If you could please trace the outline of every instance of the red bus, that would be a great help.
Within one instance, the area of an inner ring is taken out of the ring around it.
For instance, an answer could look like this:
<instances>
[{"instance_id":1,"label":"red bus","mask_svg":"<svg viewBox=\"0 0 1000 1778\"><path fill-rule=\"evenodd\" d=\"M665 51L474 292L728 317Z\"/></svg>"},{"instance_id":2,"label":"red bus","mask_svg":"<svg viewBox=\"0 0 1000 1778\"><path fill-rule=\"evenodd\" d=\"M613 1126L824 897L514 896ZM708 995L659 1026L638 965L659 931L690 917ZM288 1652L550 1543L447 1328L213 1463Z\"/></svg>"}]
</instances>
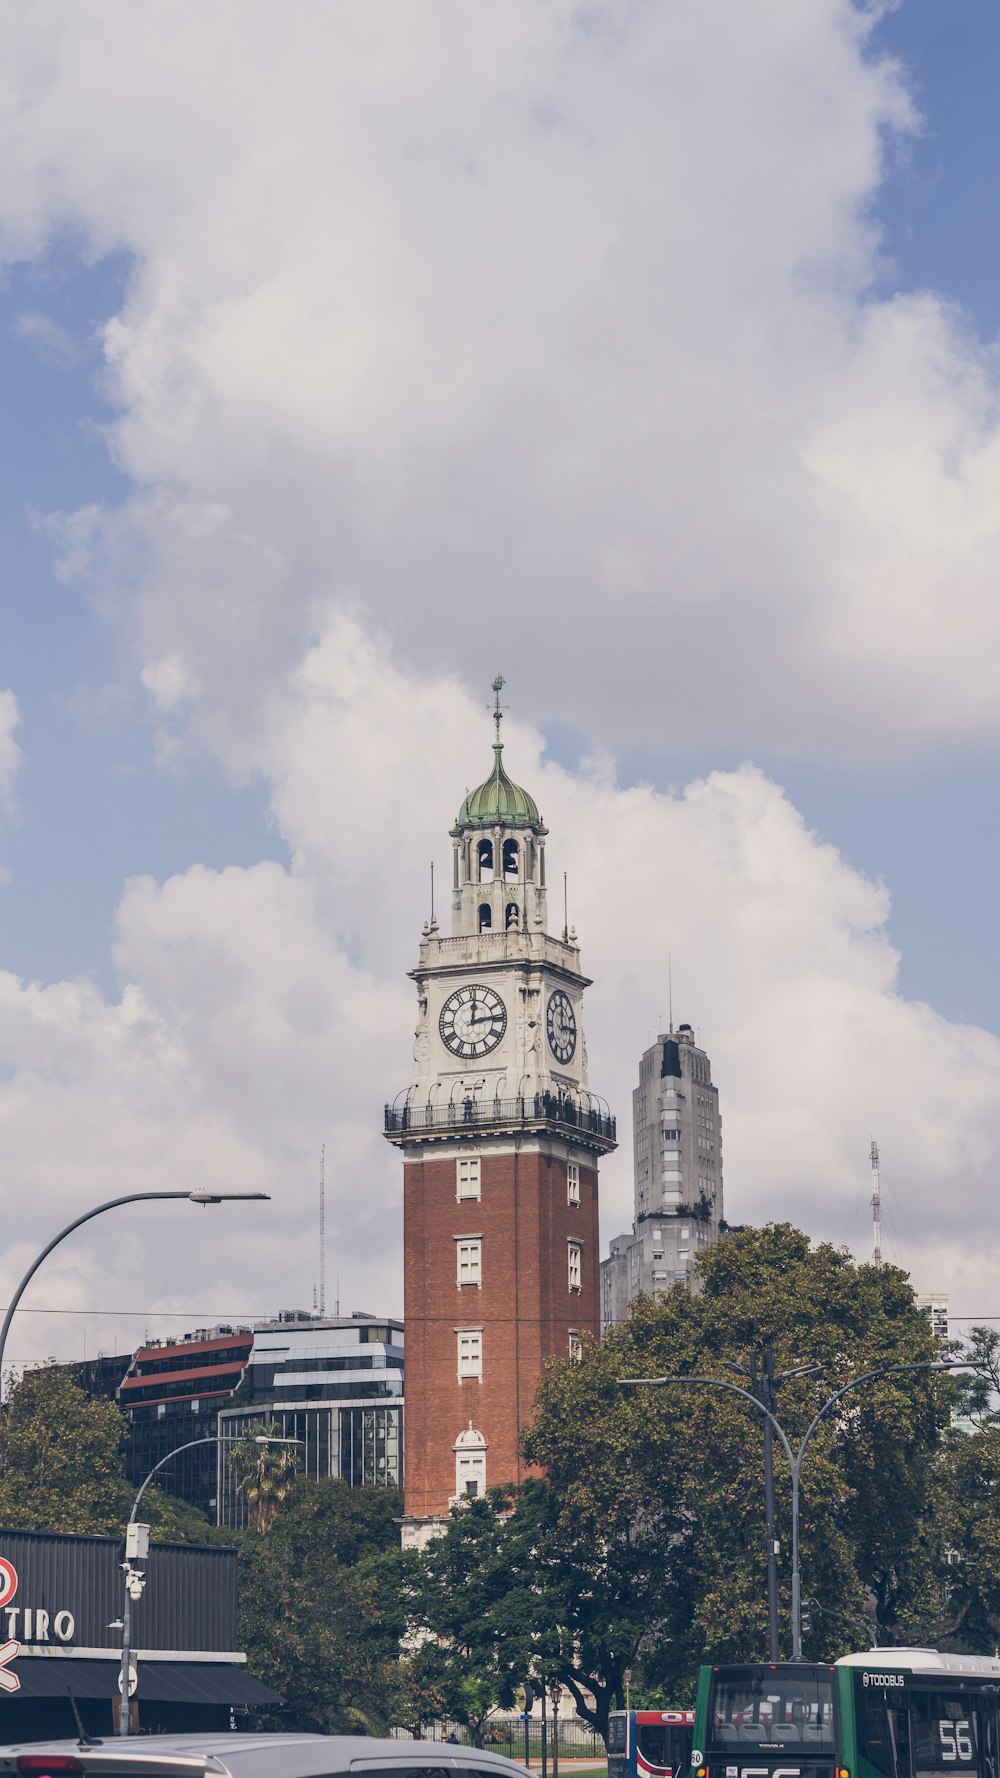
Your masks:
<instances>
[{"instance_id":1,"label":"red bus","mask_svg":"<svg viewBox=\"0 0 1000 1778\"><path fill-rule=\"evenodd\" d=\"M693 1710L656 1711L652 1710L611 1711L608 1724L608 1778L689 1778L695 1716Z\"/></svg>"}]
</instances>

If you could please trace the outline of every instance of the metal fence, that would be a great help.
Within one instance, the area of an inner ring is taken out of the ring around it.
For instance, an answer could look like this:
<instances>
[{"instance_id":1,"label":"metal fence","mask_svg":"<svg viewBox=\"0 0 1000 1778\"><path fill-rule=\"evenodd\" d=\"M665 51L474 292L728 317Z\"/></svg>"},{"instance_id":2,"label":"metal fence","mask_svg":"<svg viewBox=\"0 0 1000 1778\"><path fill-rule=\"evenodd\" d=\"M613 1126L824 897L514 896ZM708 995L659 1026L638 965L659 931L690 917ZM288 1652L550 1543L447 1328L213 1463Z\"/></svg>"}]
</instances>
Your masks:
<instances>
[{"instance_id":1,"label":"metal fence","mask_svg":"<svg viewBox=\"0 0 1000 1778\"><path fill-rule=\"evenodd\" d=\"M540 1768L542 1757L542 1725L540 1717L532 1717L526 1725L519 1716L499 1717L488 1720L482 1737L485 1747L523 1764L525 1756L524 1728L528 1727L528 1757L532 1765ZM560 1759L577 1761L583 1758L603 1765L607 1757L605 1745L600 1735L580 1719L560 1719L558 1730L558 1754ZM419 1737L426 1741L447 1741L450 1735L461 1745L473 1745L471 1731L463 1724L443 1721L423 1726ZM553 1724L550 1716L547 1723L546 1743L547 1767L551 1768L553 1760ZM392 1730L393 1738L410 1739L414 1733L413 1729L398 1727Z\"/></svg>"},{"instance_id":2,"label":"metal fence","mask_svg":"<svg viewBox=\"0 0 1000 1778\"><path fill-rule=\"evenodd\" d=\"M474 1127L518 1127L551 1124L612 1144L616 1142L616 1118L595 1104L584 1104L572 1098L546 1092L530 1096L489 1100L469 1097L456 1103L387 1105L385 1109L385 1132L389 1136L440 1129L459 1130Z\"/></svg>"}]
</instances>

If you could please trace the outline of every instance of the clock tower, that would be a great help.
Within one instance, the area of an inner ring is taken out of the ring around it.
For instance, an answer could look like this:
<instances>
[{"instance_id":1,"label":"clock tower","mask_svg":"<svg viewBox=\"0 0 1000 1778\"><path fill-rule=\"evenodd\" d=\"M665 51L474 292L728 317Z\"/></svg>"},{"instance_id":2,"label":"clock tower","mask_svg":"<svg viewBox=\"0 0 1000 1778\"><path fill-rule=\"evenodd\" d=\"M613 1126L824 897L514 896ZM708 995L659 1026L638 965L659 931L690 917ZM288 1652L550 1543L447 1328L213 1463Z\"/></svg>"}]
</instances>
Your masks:
<instances>
[{"instance_id":1,"label":"clock tower","mask_svg":"<svg viewBox=\"0 0 1000 1778\"><path fill-rule=\"evenodd\" d=\"M464 799L451 832L453 855L451 935L443 937L433 914L424 927L416 969L417 1015L411 1083L385 1111L385 1134L403 1153L406 1363L405 1542L421 1542L438 1527L456 1500L526 1476L518 1443L546 1360L579 1355L584 1335L599 1336L598 1158L616 1146L615 1120L589 1088L581 1002L589 981L582 971L575 930L554 937L547 927L545 848L547 832L534 799L508 777L504 765L498 676L492 768L486 780Z\"/></svg>"}]
</instances>

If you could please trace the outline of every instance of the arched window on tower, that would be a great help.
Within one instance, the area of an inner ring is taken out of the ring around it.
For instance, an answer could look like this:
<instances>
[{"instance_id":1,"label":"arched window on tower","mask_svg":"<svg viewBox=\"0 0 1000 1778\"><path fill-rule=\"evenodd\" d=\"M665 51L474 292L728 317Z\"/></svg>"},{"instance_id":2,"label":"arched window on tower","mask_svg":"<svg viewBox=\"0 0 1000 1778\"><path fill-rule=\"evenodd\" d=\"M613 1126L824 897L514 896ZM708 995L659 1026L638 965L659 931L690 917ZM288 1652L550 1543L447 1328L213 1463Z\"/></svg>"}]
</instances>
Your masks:
<instances>
[{"instance_id":1,"label":"arched window on tower","mask_svg":"<svg viewBox=\"0 0 1000 1778\"><path fill-rule=\"evenodd\" d=\"M503 842L502 855L503 873L505 881L518 881L520 877L518 842L512 838Z\"/></svg>"},{"instance_id":2,"label":"arched window on tower","mask_svg":"<svg viewBox=\"0 0 1000 1778\"><path fill-rule=\"evenodd\" d=\"M505 918L505 927L507 931L515 930L519 930L520 924L520 911L518 905L514 902L507 904Z\"/></svg>"},{"instance_id":3,"label":"arched window on tower","mask_svg":"<svg viewBox=\"0 0 1000 1778\"><path fill-rule=\"evenodd\" d=\"M486 1461L488 1448L484 1436L474 1428L470 1419L467 1429L460 1434L453 1447L456 1460L456 1480L455 1497L482 1497L486 1490Z\"/></svg>"},{"instance_id":4,"label":"arched window on tower","mask_svg":"<svg viewBox=\"0 0 1000 1778\"><path fill-rule=\"evenodd\" d=\"M492 916L489 904L480 904L478 918L478 929L480 933L491 931L492 923Z\"/></svg>"},{"instance_id":5,"label":"arched window on tower","mask_svg":"<svg viewBox=\"0 0 1000 1778\"><path fill-rule=\"evenodd\" d=\"M494 872L493 859L493 846L491 840L483 839L478 844L477 853L478 863L479 881L492 881Z\"/></svg>"}]
</instances>

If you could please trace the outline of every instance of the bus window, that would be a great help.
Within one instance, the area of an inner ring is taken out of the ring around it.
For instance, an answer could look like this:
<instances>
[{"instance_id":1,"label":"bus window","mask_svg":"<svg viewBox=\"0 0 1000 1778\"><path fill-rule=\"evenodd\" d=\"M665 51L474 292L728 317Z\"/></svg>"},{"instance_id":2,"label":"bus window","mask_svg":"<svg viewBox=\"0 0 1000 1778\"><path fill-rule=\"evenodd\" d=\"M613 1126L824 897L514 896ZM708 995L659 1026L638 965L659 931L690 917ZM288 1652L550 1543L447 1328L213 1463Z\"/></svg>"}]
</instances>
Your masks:
<instances>
[{"instance_id":1,"label":"bus window","mask_svg":"<svg viewBox=\"0 0 1000 1778\"><path fill-rule=\"evenodd\" d=\"M783 1750L790 1745L809 1749L810 1756L834 1755L833 1677L829 1669L729 1669L713 1678L710 1708L709 1752L729 1755L734 1747L754 1747L761 1751Z\"/></svg>"},{"instance_id":2,"label":"bus window","mask_svg":"<svg viewBox=\"0 0 1000 1778\"><path fill-rule=\"evenodd\" d=\"M873 1767L887 1778L910 1778L909 1757L908 1717L905 1709L891 1705L884 1694L875 1689L864 1691L858 1683L855 1690L856 1717L860 1751Z\"/></svg>"},{"instance_id":3,"label":"bus window","mask_svg":"<svg viewBox=\"0 0 1000 1778\"><path fill-rule=\"evenodd\" d=\"M606 1744L609 1754L623 1754L626 1750L626 1736L627 1718L625 1712L610 1712L608 1720L608 1728Z\"/></svg>"},{"instance_id":4,"label":"bus window","mask_svg":"<svg viewBox=\"0 0 1000 1778\"><path fill-rule=\"evenodd\" d=\"M977 1713L972 1698L950 1696L934 1692L915 1692L911 1699L911 1727L913 1771L922 1778L953 1778L960 1773L980 1773Z\"/></svg>"}]
</instances>

